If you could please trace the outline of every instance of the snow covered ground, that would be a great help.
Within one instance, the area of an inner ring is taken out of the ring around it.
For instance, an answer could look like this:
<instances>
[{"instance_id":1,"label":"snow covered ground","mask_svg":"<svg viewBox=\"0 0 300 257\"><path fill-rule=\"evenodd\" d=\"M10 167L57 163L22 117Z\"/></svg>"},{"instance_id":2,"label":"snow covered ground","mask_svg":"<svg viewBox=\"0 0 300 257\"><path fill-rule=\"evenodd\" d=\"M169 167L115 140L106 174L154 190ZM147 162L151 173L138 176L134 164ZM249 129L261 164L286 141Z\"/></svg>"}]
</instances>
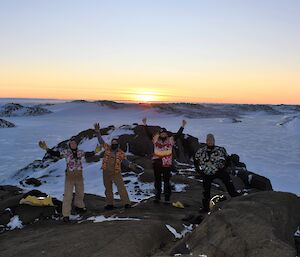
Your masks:
<instances>
[{"instance_id":1,"label":"snow covered ground","mask_svg":"<svg viewBox=\"0 0 300 257\"><path fill-rule=\"evenodd\" d=\"M271 179L275 190L294 192L300 196L300 108L292 110L289 106L285 112L277 115L259 110L247 112L238 119L243 122L233 123L231 118L186 118L188 123L184 132L197 137L203 142L207 133L214 133L218 144L226 147L229 153L236 153L240 155L241 161L245 162L249 170L263 175ZM150 124L163 126L174 132L178 129L184 116L184 110L179 114L165 113L153 108L147 108L138 105L113 109L108 106L95 103L79 102L57 103L45 107L54 113L41 116L25 117L10 117L5 119L15 124L15 128L0 129L0 182L3 184L11 182L10 178L19 170L36 159L41 159L45 153L37 145L38 141L42 139L47 141L50 147L90 127L96 122L100 122L103 128L110 125L120 126L124 124L140 123L143 117L147 116ZM102 195L102 187L96 188L95 179L99 180L99 186L102 181L99 164L85 164L85 184L87 192L96 192ZM53 192L53 183L56 183L57 195L62 194L63 179L57 179L48 185ZM65 164L63 159L55 164L58 172L62 171ZM87 142L81 147L92 148L95 142ZM9 100L0 100L0 106ZM15 100L13 102L24 104L24 102ZM26 100L26 105L30 105L30 101ZM40 103L35 100L33 104ZM47 188L47 183L42 186Z\"/></svg>"}]
</instances>

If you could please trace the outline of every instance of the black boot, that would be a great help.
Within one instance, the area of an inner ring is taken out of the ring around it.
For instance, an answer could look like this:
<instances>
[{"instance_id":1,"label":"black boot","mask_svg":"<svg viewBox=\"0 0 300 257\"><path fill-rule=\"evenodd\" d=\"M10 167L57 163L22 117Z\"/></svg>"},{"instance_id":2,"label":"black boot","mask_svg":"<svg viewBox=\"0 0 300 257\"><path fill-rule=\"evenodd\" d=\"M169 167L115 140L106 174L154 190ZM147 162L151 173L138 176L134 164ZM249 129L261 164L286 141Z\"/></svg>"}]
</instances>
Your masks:
<instances>
[{"instance_id":1,"label":"black boot","mask_svg":"<svg viewBox=\"0 0 300 257\"><path fill-rule=\"evenodd\" d=\"M209 200L205 199L203 199L202 202L203 207L201 208L200 209L200 213L206 213L210 211L209 206Z\"/></svg>"},{"instance_id":2,"label":"black boot","mask_svg":"<svg viewBox=\"0 0 300 257\"><path fill-rule=\"evenodd\" d=\"M170 200L170 196L165 196L165 199L164 204L167 205L171 204Z\"/></svg>"},{"instance_id":3,"label":"black boot","mask_svg":"<svg viewBox=\"0 0 300 257\"><path fill-rule=\"evenodd\" d=\"M152 201L155 203L160 203L161 199L161 197L157 195L156 195L154 200Z\"/></svg>"},{"instance_id":4,"label":"black boot","mask_svg":"<svg viewBox=\"0 0 300 257\"><path fill-rule=\"evenodd\" d=\"M113 210L114 208L114 206L112 205L107 205L103 208L106 210Z\"/></svg>"},{"instance_id":5,"label":"black boot","mask_svg":"<svg viewBox=\"0 0 300 257\"><path fill-rule=\"evenodd\" d=\"M88 209L84 208L75 207L75 211L79 214L82 214L87 212L87 210Z\"/></svg>"},{"instance_id":6,"label":"black boot","mask_svg":"<svg viewBox=\"0 0 300 257\"><path fill-rule=\"evenodd\" d=\"M63 222L67 222L66 223L70 221L70 220L69 216L65 216L67 217L63 217Z\"/></svg>"}]
</instances>

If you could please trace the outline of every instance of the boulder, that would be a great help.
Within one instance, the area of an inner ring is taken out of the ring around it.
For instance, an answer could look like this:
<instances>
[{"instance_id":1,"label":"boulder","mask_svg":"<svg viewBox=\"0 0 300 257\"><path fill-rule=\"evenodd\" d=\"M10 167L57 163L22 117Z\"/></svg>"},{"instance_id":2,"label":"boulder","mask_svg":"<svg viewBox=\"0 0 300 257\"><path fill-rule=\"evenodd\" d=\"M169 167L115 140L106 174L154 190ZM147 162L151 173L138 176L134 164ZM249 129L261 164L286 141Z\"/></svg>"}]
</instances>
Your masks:
<instances>
[{"instance_id":1,"label":"boulder","mask_svg":"<svg viewBox=\"0 0 300 257\"><path fill-rule=\"evenodd\" d=\"M35 206L27 205L23 204L25 205L18 205L14 210L14 214L19 216L19 217L23 224L30 224L34 222L39 219L47 219L51 218L56 214L55 209L55 207L51 206Z\"/></svg>"},{"instance_id":2,"label":"boulder","mask_svg":"<svg viewBox=\"0 0 300 257\"><path fill-rule=\"evenodd\" d=\"M12 216L11 212L8 208L4 210L5 211L0 212L0 225L4 226L9 223Z\"/></svg>"},{"instance_id":3,"label":"boulder","mask_svg":"<svg viewBox=\"0 0 300 257\"><path fill-rule=\"evenodd\" d=\"M35 178L29 178L25 179L24 183L28 185L33 185L34 187L38 187L43 184L42 183L40 180L39 180Z\"/></svg>"},{"instance_id":4,"label":"boulder","mask_svg":"<svg viewBox=\"0 0 300 257\"><path fill-rule=\"evenodd\" d=\"M260 192L245 196L236 198L225 202L210 215L195 229L191 235L186 238L184 242L189 245L192 253L196 256L204 254L210 257L227 257L231 256L246 257L264 257L268 256L277 257L296 257L295 243L293 235L295 231L300 223L300 199L295 195L289 193L271 192Z\"/></svg>"},{"instance_id":5,"label":"boulder","mask_svg":"<svg viewBox=\"0 0 300 257\"><path fill-rule=\"evenodd\" d=\"M61 212L62 202L54 198L52 199L55 206L42 206L20 205L19 203L22 198L26 198L29 195L39 197L46 197L46 194L38 190L32 190L24 194L19 188L12 186L1 186L0 189L0 225L5 225L9 222L11 217L18 215L23 224L29 224L34 222L38 219L46 219L50 218L54 215Z\"/></svg>"}]
</instances>

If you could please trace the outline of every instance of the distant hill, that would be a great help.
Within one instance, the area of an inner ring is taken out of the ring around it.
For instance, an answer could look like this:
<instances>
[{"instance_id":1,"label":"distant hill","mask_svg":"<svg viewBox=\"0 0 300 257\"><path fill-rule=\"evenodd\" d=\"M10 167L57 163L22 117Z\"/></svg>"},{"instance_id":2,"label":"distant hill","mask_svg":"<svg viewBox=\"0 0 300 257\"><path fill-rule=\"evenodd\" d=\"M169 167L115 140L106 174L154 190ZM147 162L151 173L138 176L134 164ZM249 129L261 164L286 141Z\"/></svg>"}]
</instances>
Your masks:
<instances>
[{"instance_id":1,"label":"distant hill","mask_svg":"<svg viewBox=\"0 0 300 257\"><path fill-rule=\"evenodd\" d=\"M42 107L38 106L27 107L17 103L9 103L0 107L0 116L4 117L23 116L35 116L47 114L51 113L52 112Z\"/></svg>"}]
</instances>

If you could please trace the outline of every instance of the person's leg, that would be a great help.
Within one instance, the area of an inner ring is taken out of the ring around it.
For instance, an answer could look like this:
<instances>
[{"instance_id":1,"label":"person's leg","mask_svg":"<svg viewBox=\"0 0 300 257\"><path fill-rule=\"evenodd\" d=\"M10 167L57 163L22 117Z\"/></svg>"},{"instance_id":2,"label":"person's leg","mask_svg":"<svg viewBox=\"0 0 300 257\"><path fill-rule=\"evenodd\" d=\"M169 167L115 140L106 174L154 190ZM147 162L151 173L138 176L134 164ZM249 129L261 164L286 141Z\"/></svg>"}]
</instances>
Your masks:
<instances>
[{"instance_id":1,"label":"person's leg","mask_svg":"<svg viewBox=\"0 0 300 257\"><path fill-rule=\"evenodd\" d=\"M73 193L74 182L74 178L73 174L66 173L65 178L64 194L63 199L62 211L63 217L69 217L71 214L72 201Z\"/></svg>"},{"instance_id":2,"label":"person's leg","mask_svg":"<svg viewBox=\"0 0 300 257\"><path fill-rule=\"evenodd\" d=\"M106 203L107 205L112 206L114 205L113 191L112 182L112 178L110 174L107 173L109 172L103 171L103 181L105 189Z\"/></svg>"},{"instance_id":3,"label":"person's leg","mask_svg":"<svg viewBox=\"0 0 300 257\"><path fill-rule=\"evenodd\" d=\"M114 183L116 184L119 195L123 205L127 205L130 204L130 201L127 190L126 189L123 178L121 173L114 175Z\"/></svg>"},{"instance_id":4,"label":"person's leg","mask_svg":"<svg viewBox=\"0 0 300 257\"><path fill-rule=\"evenodd\" d=\"M209 202L211 197L210 192L211 194L211 184L214 178L213 176L209 175L203 175L203 190L204 188L203 195L202 203L203 205L203 210L205 211L209 211Z\"/></svg>"},{"instance_id":5,"label":"person's leg","mask_svg":"<svg viewBox=\"0 0 300 257\"><path fill-rule=\"evenodd\" d=\"M170 182L171 174L171 168L165 168L161 169L163 170L163 175L164 187L164 191L165 201L170 201L171 193L171 186Z\"/></svg>"},{"instance_id":6,"label":"person's leg","mask_svg":"<svg viewBox=\"0 0 300 257\"><path fill-rule=\"evenodd\" d=\"M155 182L154 184L155 186L155 196L156 200L160 200L161 196L161 189L162 177L161 179L162 173L162 162L159 158L159 160L154 160L153 162L153 166Z\"/></svg>"},{"instance_id":7,"label":"person's leg","mask_svg":"<svg viewBox=\"0 0 300 257\"><path fill-rule=\"evenodd\" d=\"M222 181L225 185L227 190L231 197L234 197L239 196L238 192L236 191L234 186L231 180L229 173L225 170L221 170L217 172L217 177L222 180Z\"/></svg>"},{"instance_id":8,"label":"person's leg","mask_svg":"<svg viewBox=\"0 0 300 257\"><path fill-rule=\"evenodd\" d=\"M75 178L75 194L74 203L75 207L77 207L81 209L85 208L84 199L84 182L83 178L82 171L76 171Z\"/></svg>"}]
</instances>

